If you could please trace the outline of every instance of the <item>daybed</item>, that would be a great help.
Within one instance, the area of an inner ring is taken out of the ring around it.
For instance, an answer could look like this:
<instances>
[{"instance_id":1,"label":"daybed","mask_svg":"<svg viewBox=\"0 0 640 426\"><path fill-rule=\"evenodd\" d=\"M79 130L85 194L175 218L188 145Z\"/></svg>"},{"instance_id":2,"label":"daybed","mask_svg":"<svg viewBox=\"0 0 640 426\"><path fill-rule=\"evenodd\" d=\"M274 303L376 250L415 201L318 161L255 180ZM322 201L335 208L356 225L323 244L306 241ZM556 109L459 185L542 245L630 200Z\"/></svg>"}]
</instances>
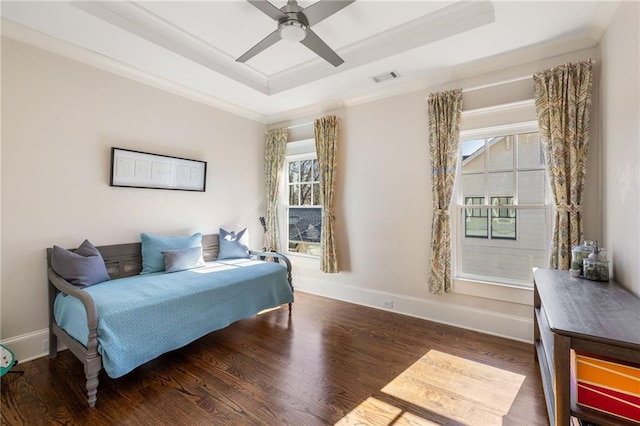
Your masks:
<instances>
[{"instance_id":1,"label":"daybed","mask_svg":"<svg viewBox=\"0 0 640 426\"><path fill-rule=\"evenodd\" d=\"M293 289L291 277L291 264L285 256L274 252L249 252L252 258L217 261L219 248L219 235L202 235L202 247L205 266L194 269L171 273L158 272L140 275L143 265L140 243L95 247L101 254L111 280L83 288L73 285L55 272L52 266L52 248L47 248L49 291L49 311L50 317L49 358L57 358L58 339L72 351L84 365L89 406L94 408L97 398L98 374L103 366L109 377L117 378L164 353L181 347L213 331L221 329L238 320L252 316L266 309L289 303L289 314L293 300Z\"/></svg>"}]
</instances>

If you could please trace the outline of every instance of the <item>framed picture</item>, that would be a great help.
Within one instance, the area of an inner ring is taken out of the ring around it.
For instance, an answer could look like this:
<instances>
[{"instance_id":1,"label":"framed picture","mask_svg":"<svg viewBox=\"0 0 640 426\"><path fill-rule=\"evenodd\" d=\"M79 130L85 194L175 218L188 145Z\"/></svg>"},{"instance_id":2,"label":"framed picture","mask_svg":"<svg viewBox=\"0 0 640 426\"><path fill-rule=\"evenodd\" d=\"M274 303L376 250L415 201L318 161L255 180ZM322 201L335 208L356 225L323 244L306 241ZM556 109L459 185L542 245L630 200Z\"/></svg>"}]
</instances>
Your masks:
<instances>
[{"instance_id":1,"label":"framed picture","mask_svg":"<svg viewBox=\"0 0 640 426\"><path fill-rule=\"evenodd\" d=\"M119 148L111 147L111 163L110 186L193 191L205 192L207 162L162 155L153 154Z\"/></svg>"}]
</instances>

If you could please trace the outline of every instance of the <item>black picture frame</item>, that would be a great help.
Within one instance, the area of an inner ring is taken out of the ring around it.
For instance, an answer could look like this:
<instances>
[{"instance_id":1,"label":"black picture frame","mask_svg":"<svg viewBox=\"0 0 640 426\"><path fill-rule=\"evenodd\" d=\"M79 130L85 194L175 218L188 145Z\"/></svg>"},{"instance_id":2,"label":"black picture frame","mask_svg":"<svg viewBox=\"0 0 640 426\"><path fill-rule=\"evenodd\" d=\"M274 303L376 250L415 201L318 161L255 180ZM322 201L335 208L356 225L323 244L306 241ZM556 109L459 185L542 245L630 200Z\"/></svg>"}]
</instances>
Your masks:
<instances>
[{"instance_id":1,"label":"black picture frame","mask_svg":"<svg viewBox=\"0 0 640 426\"><path fill-rule=\"evenodd\" d=\"M203 161L150 153L121 148L111 147L111 156L110 186L152 189L177 190L199 192L206 192L206 180L207 162Z\"/></svg>"}]
</instances>

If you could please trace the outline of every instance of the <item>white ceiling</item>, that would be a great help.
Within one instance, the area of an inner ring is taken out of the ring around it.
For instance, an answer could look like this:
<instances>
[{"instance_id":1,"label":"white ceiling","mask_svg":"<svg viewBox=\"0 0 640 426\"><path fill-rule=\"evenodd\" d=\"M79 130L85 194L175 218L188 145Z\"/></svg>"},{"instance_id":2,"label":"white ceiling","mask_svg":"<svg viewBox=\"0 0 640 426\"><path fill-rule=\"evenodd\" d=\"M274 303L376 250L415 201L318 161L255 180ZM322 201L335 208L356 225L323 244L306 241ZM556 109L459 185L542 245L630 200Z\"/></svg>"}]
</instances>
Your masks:
<instances>
[{"instance_id":1,"label":"white ceiling","mask_svg":"<svg viewBox=\"0 0 640 426\"><path fill-rule=\"evenodd\" d=\"M417 82L428 81L431 76L447 70L454 76L457 69L490 57L502 58L508 52L530 49L536 57L528 57L529 61L566 53L568 39L571 46L592 47L598 42L617 3L608 1L467 1L390 1L358 0L313 27L314 31L346 61L336 69L301 44L280 41L243 64L234 60L277 28L277 23L244 0L229 1L145 1L67 2L1 1L2 31L5 35L214 106L264 122L275 122L302 116L320 108L333 108L383 93L392 93ZM370 77L395 70L401 78L377 83ZM273 4L280 9L287 1L273 0ZM314 1L298 1L301 7L310 6Z\"/></svg>"}]
</instances>

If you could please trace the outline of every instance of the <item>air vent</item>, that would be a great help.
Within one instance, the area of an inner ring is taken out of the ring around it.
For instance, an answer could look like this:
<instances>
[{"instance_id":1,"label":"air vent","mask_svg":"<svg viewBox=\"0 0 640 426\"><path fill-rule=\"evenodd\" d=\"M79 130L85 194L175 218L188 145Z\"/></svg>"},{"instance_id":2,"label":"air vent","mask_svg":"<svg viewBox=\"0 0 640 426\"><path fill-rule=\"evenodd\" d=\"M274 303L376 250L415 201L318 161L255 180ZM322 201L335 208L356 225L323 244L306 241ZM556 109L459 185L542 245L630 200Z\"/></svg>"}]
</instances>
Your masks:
<instances>
[{"instance_id":1,"label":"air vent","mask_svg":"<svg viewBox=\"0 0 640 426\"><path fill-rule=\"evenodd\" d=\"M380 82L392 79L395 79L400 77L399 73L396 71L392 71L384 73L371 77L376 83L380 83Z\"/></svg>"}]
</instances>

